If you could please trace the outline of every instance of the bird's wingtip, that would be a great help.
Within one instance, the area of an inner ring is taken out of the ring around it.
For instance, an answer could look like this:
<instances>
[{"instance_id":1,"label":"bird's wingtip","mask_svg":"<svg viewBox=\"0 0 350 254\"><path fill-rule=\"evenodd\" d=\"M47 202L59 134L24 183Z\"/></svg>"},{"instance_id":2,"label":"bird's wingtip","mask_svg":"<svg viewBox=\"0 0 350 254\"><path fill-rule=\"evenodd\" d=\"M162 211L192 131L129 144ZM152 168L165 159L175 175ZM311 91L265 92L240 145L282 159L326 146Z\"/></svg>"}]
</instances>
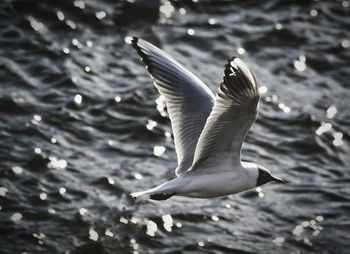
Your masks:
<instances>
[{"instance_id":1,"label":"bird's wingtip","mask_svg":"<svg viewBox=\"0 0 350 254\"><path fill-rule=\"evenodd\" d=\"M138 45L139 38L135 36L132 36L131 43L131 45L135 48L139 47L138 46L137 43Z\"/></svg>"},{"instance_id":2,"label":"bird's wingtip","mask_svg":"<svg viewBox=\"0 0 350 254\"><path fill-rule=\"evenodd\" d=\"M134 36L132 36L132 38L131 42L133 43L137 43L139 39L138 37Z\"/></svg>"},{"instance_id":3,"label":"bird's wingtip","mask_svg":"<svg viewBox=\"0 0 350 254\"><path fill-rule=\"evenodd\" d=\"M236 69L241 68L242 65L246 65L239 57L235 56L231 57L231 58L227 60L227 65L228 67L232 67Z\"/></svg>"},{"instance_id":4,"label":"bird's wingtip","mask_svg":"<svg viewBox=\"0 0 350 254\"><path fill-rule=\"evenodd\" d=\"M232 60L233 61L238 58L238 57L234 55L235 56L233 56L227 60L229 64Z\"/></svg>"},{"instance_id":5,"label":"bird's wingtip","mask_svg":"<svg viewBox=\"0 0 350 254\"><path fill-rule=\"evenodd\" d=\"M229 59L228 60L226 65L225 66L225 76L230 77L234 73L235 73L234 77L237 75L243 78L243 82L249 81L247 83L247 85L251 84L254 89L257 89L255 76L254 75L251 71L247 64L238 57L234 56ZM237 79L236 82L242 82L242 79Z\"/></svg>"}]
</instances>

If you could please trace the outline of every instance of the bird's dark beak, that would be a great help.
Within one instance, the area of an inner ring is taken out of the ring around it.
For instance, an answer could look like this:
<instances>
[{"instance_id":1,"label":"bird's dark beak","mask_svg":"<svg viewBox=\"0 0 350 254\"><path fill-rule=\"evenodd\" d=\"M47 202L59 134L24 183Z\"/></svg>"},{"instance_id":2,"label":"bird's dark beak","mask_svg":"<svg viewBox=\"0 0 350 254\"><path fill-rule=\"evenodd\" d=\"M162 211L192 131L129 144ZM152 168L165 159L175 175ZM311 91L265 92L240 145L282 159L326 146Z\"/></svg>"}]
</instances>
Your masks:
<instances>
[{"instance_id":1,"label":"bird's dark beak","mask_svg":"<svg viewBox=\"0 0 350 254\"><path fill-rule=\"evenodd\" d=\"M276 177L272 176L272 181L276 183L286 183L283 179Z\"/></svg>"}]
</instances>

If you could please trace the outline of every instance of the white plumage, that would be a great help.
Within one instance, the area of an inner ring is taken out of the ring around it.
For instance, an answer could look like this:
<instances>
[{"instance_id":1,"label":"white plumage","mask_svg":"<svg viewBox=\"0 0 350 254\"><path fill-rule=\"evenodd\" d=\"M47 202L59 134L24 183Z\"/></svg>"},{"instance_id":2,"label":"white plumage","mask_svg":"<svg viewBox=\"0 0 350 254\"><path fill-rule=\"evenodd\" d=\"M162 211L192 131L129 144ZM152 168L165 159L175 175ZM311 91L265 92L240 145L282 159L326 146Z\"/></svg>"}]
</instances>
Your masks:
<instances>
[{"instance_id":1,"label":"white plumage","mask_svg":"<svg viewBox=\"0 0 350 254\"><path fill-rule=\"evenodd\" d=\"M198 78L171 57L155 46L141 39L134 37L131 44L137 51L146 65L149 72L159 93L164 96L172 126L178 162L178 166L175 170L177 177L152 189L131 194L134 198L162 200L174 195L204 198L215 197L237 193L271 181L283 182L278 178L272 176L265 168L254 163L241 162L241 147L250 128L256 118L259 99L259 93L255 77L244 62L234 57L228 60L225 66L224 77L215 97L208 87Z\"/></svg>"}]
</instances>

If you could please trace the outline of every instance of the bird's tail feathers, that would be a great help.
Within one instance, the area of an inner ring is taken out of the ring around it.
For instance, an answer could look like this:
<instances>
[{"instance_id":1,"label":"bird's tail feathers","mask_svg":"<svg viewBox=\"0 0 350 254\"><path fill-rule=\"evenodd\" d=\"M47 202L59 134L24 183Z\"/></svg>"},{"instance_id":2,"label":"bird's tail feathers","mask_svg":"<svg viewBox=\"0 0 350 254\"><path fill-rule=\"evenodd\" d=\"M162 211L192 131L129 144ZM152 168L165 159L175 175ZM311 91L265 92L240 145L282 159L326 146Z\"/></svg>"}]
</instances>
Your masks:
<instances>
[{"instance_id":1,"label":"bird's tail feathers","mask_svg":"<svg viewBox=\"0 0 350 254\"><path fill-rule=\"evenodd\" d=\"M144 202L150 199L150 195L149 192L148 194L149 190L145 190L147 191L135 192L130 194L133 199L137 202Z\"/></svg>"},{"instance_id":2,"label":"bird's tail feathers","mask_svg":"<svg viewBox=\"0 0 350 254\"><path fill-rule=\"evenodd\" d=\"M131 193L131 197L133 197L136 202L141 201L147 201L148 199L155 200L165 200L177 194L176 191L179 187L174 181L178 181L178 177L174 179L169 181L162 184L158 186L144 191Z\"/></svg>"},{"instance_id":3,"label":"bird's tail feathers","mask_svg":"<svg viewBox=\"0 0 350 254\"><path fill-rule=\"evenodd\" d=\"M137 202L144 202L150 199L153 200L164 200L168 199L174 195L176 194L174 193L170 193L155 191L154 189L150 189L148 190L139 192L135 192L130 194L133 199Z\"/></svg>"}]
</instances>

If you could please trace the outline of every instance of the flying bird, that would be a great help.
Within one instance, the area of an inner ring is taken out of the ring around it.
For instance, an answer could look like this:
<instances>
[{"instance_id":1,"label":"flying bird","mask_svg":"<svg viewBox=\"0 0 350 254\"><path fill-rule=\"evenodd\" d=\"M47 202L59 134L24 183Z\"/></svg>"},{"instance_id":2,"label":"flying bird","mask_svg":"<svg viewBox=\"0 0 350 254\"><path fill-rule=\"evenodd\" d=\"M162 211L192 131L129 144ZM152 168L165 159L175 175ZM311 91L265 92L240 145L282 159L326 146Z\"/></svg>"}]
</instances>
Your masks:
<instances>
[{"instance_id":1,"label":"flying bird","mask_svg":"<svg viewBox=\"0 0 350 254\"><path fill-rule=\"evenodd\" d=\"M175 170L176 177L156 187L144 191L131 193L131 196L137 200L165 200L175 195L197 198L208 198L234 194L271 182L284 183L282 179L274 176L264 167L255 163L241 161L241 151L244 140L250 128L257 118L257 110L260 96L255 77L246 64L237 57L233 57L226 62L223 80L219 86L216 97L202 81L170 56L152 44L134 36L130 43L137 51L151 76L158 91L164 97L172 127L178 164Z\"/></svg>"}]
</instances>

